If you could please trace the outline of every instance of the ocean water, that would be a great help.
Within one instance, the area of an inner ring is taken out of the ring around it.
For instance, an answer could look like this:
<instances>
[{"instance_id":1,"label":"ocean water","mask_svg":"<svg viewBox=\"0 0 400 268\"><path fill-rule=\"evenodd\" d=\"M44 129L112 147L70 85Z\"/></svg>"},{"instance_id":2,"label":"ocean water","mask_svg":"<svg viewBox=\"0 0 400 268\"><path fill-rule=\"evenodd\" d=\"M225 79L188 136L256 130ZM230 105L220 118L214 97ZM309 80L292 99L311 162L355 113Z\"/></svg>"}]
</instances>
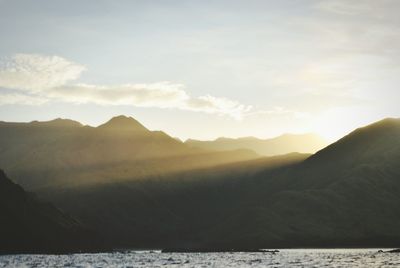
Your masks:
<instances>
[{"instance_id":1,"label":"ocean water","mask_svg":"<svg viewBox=\"0 0 400 268\"><path fill-rule=\"evenodd\" d=\"M394 253L378 253L378 249L286 249L274 254L270 253L162 253L159 251L136 251L90 254L52 255L6 255L0 256L0 267L400 267L400 254Z\"/></svg>"}]
</instances>

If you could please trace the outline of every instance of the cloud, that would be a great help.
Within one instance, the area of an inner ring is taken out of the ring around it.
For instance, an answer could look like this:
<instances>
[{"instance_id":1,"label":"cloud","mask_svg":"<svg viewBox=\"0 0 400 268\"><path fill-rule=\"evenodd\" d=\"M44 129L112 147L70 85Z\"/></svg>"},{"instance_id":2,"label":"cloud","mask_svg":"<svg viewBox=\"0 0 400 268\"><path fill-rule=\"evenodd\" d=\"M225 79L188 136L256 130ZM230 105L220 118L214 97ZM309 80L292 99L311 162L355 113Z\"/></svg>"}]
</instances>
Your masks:
<instances>
[{"instance_id":1,"label":"cloud","mask_svg":"<svg viewBox=\"0 0 400 268\"><path fill-rule=\"evenodd\" d=\"M74 63L58 56L45 56L34 54L17 54L10 58L3 58L0 62L0 87L35 93L39 92L59 86L65 85L69 81L76 80L86 68L79 64Z\"/></svg>"},{"instance_id":2,"label":"cloud","mask_svg":"<svg viewBox=\"0 0 400 268\"><path fill-rule=\"evenodd\" d=\"M13 105L17 104L22 105L39 105L43 104L47 102L47 99L35 96L31 96L23 94L15 93L4 93L0 94L0 105Z\"/></svg>"},{"instance_id":3,"label":"cloud","mask_svg":"<svg viewBox=\"0 0 400 268\"><path fill-rule=\"evenodd\" d=\"M344 1L340 0L332 1L323 0L325 1L321 1L316 4L316 8L317 8L324 11L345 15L356 15L362 13L369 12L374 9L375 3L377 3L377 1L364 1L366 0L353 2L351 1ZM379 3L378 6L380 5Z\"/></svg>"},{"instance_id":4,"label":"cloud","mask_svg":"<svg viewBox=\"0 0 400 268\"><path fill-rule=\"evenodd\" d=\"M315 29L318 29L319 34L325 38L326 42L337 49L342 53L347 53L363 55L367 54L371 54L393 60L398 64L398 58L400 39L400 20L398 15L398 11L400 7L400 1L394 0L386 0L376 1L372 0L354 1L339 0L333 1L324 0L318 2L315 6L316 9L322 12L323 17L320 17L315 23Z\"/></svg>"},{"instance_id":5,"label":"cloud","mask_svg":"<svg viewBox=\"0 0 400 268\"><path fill-rule=\"evenodd\" d=\"M299 36L296 48L300 47L298 54L291 58L293 66L283 69L273 69L268 77L268 86L280 94L281 100L275 98L275 103L310 113L326 111L338 107L375 106L390 103L389 95L399 94L398 87L400 72L400 18L397 13L400 7L400 1L394 0L384 0L380 1L370 0L355 1L341 0L321 0L313 2L314 15L310 16L291 17L293 28ZM310 51L310 49L314 50L307 57L297 62L294 59Z\"/></svg>"},{"instance_id":6,"label":"cloud","mask_svg":"<svg viewBox=\"0 0 400 268\"><path fill-rule=\"evenodd\" d=\"M180 84L176 84L168 82L158 82L160 83L144 84L130 84L107 86L92 85L86 84L67 85L55 88L54 88L48 92L48 96L67 102L78 103L94 103L104 105L130 105L144 107L173 108L180 105L181 102L190 98L184 90L183 91L184 86Z\"/></svg>"},{"instance_id":7,"label":"cloud","mask_svg":"<svg viewBox=\"0 0 400 268\"><path fill-rule=\"evenodd\" d=\"M390 20L399 17L397 16L398 12L397 11L400 5L399 0L381 0L379 1L373 0L351 1L345 0L322 0L317 2L315 6L317 9L331 13L334 13L347 16L361 15L366 16L370 19L372 18L386 20ZM357 19L361 19L359 16Z\"/></svg>"},{"instance_id":8,"label":"cloud","mask_svg":"<svg viewBox=\"0 0 400 268\"><path fill-rule=\"evenodd\" d=\"M182 108L185 109L195 111L202 111L208 113L214 113L223 115L228 114L236 119L241 119L244 117L249 115L249 113L253 108L253 106L240 104L239 102L224 98L219 98L208 95L202 96L195 98L188 99L185 104Z\"/></svg>"},{"instance_id":9,"label":"cloud","mask_svg":"<svg viewBox=\"0 0 400 268\"><path fill-rule=\"evenodd\" d=\"M11 104L39 105L51 100L77 104L90 103L101 105L130 105L140 107L151 107L177 109L229 116L239 120L250 114L253 108L249 105L245 105L233 100L208 95L196 97L190 96L185 90L185 85L169 82L162 82L146 84L100 85L95 85L79 83L71 83L79 78L85 67L57 56L48 56L24 54L18 54L10 58L3 59L0 63L0 87L17 92L0 95L0 105Z\"/></svg>"},{"instance_id":10,"label":"cloud","mask_svg":"<svg viewBox=\"0 0 400 268\"><path fill-rule=\"evenodd\" d=\"M241 104L239 102L224 98L220 98L208 95L197 97L190 97L184 89L184 85L167 82L160 82L149 84L129 84L113 86L98 86L94 85L80 84L55 88L47 92L47 96L61 101L80 104L83 103L93 103L101 105L130 105L140 107L172 108L176 109L222 115L227 115L236 119L242 119L253 107Z\"/></svg>"}]
</instances>

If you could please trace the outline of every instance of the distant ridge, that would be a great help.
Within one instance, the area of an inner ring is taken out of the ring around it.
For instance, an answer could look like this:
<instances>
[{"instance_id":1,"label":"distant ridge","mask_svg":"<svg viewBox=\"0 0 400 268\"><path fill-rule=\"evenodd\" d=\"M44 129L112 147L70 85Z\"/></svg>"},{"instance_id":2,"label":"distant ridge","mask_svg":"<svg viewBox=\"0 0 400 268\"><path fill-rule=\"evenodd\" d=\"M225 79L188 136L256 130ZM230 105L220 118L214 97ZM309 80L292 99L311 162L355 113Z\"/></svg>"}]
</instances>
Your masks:
<instances>
[{"instance_id":1,"label":"distant ridge","mask_svg":"<svg viewBox=\"0 0 400 268\"><path fill-rule=\"evenodd\" d=\"M0 126L2 125L17 126L27 126L25 125L44 127L63 127L67 128L74 127L82 127L83 125L79 122L73 120L67 119L57 118L52 120L46 121L32 121L28 123L22 122L10 122L0 121Z\"/></svg>"},{"instance_id":2,"label":"distant ridge","mask_svg":"<svg viewBox=\"0 0 400 268\"><path fill-rule=\"evenodd\" d=\"M269 156L276 155L285 154L293 152L306 153L313 153L323 148L328 144L326 140L315 134L286 134L270 139L261 139L254 137L230 138L220 137L213 141L202 141L189 139L184 143L190 146L200 148L212 150L223 151L239 149L250 149L261 155Z\"/></svg>"},{"instance_id":3,"label":"distant ridge","mask_svg":"<svg viewBox=\"0 0 400 268\"><path fill-rule=\"evenodd\" d=\"M36 125L46 126L65 127L82 127L83 125L79 122L73 120L67 119L58 118L53 120L47 121L43 121L41 122L37 121L33 121L29 124Z\"/></svg>"},{"instance_id":4,"label":"distant ridge","mask_svg":"<svg viewBox=\"0 0 400 268\"><path fill-rule=\"evenodd\" d=\"M112 118L105 123L97 127L83 126L78 122L66 119L57 119L45 122L15 123L0 122L0 165L19 183L28 190L60 183L77 184L89 184L119 180L130 180L172 172L258 158L258 154L248 150L237 150L229 152L218 152L191 147L161 131L150 131L138 121L131 117L121 115Z\"/></svg>"}]
</instances>

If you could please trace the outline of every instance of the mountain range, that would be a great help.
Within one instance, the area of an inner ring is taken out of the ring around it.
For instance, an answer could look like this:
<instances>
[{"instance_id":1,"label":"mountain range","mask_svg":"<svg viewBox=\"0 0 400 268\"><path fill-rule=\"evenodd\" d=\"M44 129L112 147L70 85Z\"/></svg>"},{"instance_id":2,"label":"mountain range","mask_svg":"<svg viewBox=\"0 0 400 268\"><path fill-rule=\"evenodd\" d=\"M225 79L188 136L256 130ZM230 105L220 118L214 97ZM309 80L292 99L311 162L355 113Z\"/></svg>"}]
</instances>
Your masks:
<instances>
[{"instance_id":1,"label":"mountain range","mask_svg":"<svg viewBox=\"0 0 400 268\"><path fill-rule=\"evenodd\" d=\"M35 122L22 124L14 123L0 123L0 167L13 172L17 181L100 235L107 243L117 248L195 248L230 249L296 247L398 247L400 238L400 119L389 118L355 130L339 140L314 154L291 153L279 156L261 157L247 150L216 152L189 146L160 132L149 131L132 118L120 117L96 128L88 127L72 121L58 120L45 123Z\"/></svg>"},{"instance_id":2,"label":"mountain range","mask_svg":"<svg viewBox=\"0 0 400 268\"><path fill-rule=\"evenodd\" d=\"M260 155L269 156L285 154L293 152L306 153L314 153L328 145L328 142L321 137L315 134L285 134L275 138L267 139L261 139L253 137L246 137L234 139L232 138L221 138L211 141L204 141L189 139L184 143L193 147L217 151L225 151L241 149L248 149L253 151Z\"/></svg>"},{"instance_id":3,"label":"mountain range","mask_svg":"<svg viewBox=\"0 0 400 268\"><path fill-rule=\"evenodd\" d=\"M74 120L58 119L46 122L14 123L0 122L0 165L14 180L29 190L55 185L70 186L85 184L89 184L136 178L137 179L184 170L258 158L257 154L249 150L236 150L228 152L221 152L192 148L160 131L150 131L133 118L122 116L118 116L97 127L84 126Z\"/></svg>"}]
</instances>

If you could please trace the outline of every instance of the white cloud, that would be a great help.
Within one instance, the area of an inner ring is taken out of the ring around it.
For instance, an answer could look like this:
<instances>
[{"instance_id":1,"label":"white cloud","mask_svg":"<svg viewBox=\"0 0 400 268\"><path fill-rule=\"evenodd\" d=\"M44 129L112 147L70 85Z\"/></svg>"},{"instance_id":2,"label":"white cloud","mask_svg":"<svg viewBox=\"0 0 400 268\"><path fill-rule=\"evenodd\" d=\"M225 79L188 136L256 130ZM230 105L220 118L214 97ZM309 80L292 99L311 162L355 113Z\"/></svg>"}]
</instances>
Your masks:
<instances>
[{"instance_id":1,"label":"white cloud","mask_svg":"<svg viewBox=\"0 0 400 268\"><path fill-rule=\"evenodd\" d=\"M57 56L48 56L24 54L18 54L0 62L0 87L20 92L0 95L0 105L5 104L41 104L50 100L81 104L86 103L92 103L102 105L130 105L140 107L146 107L169 108L229 116L238 120L250 114L252 107L233 100L208 95L197 97L191 97L185 90L185 86L181 84L166 82L143 84L101 85L94 85L70 82L78 79L85 67ZM26 94L19 93L26 92Z\"/></svg>"},{"instance_id":2,"label":"white cloud","mask_svg":"<svg viewBox=\"0 0 400 268\"><path fill-rule=\"evenodd\" d=\"M79 64L74 63L58 56L45 56L34 54L17 54L10 58L5 58L0 61L0 87L36 93L55 87L64 85L69 81L76 80L85 69L85 67Z\"/></svg>"},{"instance_id":3,"label":"white cloud","mask_svg":"<svg viewBox=\"0 0 400 268\"><path fill-rule=\"evenodd\" d=\"M131 84L108 86L91 85L85 84L68 85L55 88L48 92L48 96L67 102L80 103L94 103L104 105L131 105L143 107L173 108L180 105L181 102L189 98L187 94L183 89L184 85L167 82L159 82L161 83L143 84Z\"/></svg>"},{"instance_id":4,"label":"white cloud","mask_svg":"<svg viewBox=\"0 0 400 268\"><path fill-rule=\"evenodd\" d=\"M5 94L0 94L0 105L12 105L16 104L25 105L39 105L43 104L47 102L47 99L35 96L31 96L23 94L15 93L3 93Z\"/></svg>"},{"instance_id":5,"label":"white cloud","mask_svg":"<svg viewBox=\"0 0 400 268\"><path fill-rule=\"evenodd\" d=\"M185 109L195 111L202 111L208 113L213 113L223 115L228 114L236 119L241 119L249 113L253 108L252 106L240 104L239 102L224 98L219 98L208 95L202 96L195 98L188 99L182 108Z\"/></svg>"},{"instance_id":6,"label":"white cloud","mask_svg":"<svg viewBox=\"0 0 400 268\"><path fill-rule=\"evenodd\" d=\"M49 97L67 102L78 103L95 103L101 105L131 105L139 107L171 108L222 115L227 115L236 119L242 119L253 107L241 104L239 102L224 98L220 98L208 95L194 98L189 96L184 89L184 85L167 82L161 82L150 84L130 84L115 86L98 86L94 85L80 84L55 88L47 92Z\"/></svg>"}]
</instances>

